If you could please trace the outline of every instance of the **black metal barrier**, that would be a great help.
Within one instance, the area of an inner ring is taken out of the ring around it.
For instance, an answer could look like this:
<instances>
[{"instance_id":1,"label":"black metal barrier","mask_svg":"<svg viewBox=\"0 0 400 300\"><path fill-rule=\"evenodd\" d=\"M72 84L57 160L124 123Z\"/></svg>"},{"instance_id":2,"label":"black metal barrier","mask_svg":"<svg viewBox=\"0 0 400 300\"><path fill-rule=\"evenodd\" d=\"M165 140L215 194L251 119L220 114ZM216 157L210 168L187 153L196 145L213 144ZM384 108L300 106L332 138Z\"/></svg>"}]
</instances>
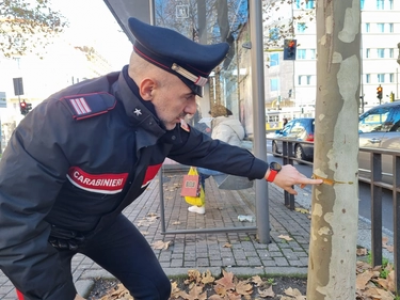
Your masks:
<instances>
[{"instance_id":1,"label":"black metal barrier","mask_svg":"<svg viewBox=\"0 0 400 300\"><path fill-rule=\"evenodd\" d=\"M359 176L359 181L364 182L369 184L371 188L371 230L372 266L377 266L382 265L382 197L383 196L382 189L392 190L393 212L393 234L395 281L396 291L399 291L400 285L400 228L400 151L383 150L376 148L359 147L359 152L367 153L371 156L370 163L371 177ZM294 161L304 164L313 165L312 162L299 159L293 156L295 144L313 144L312 142L290 141L286 139L278 139L268 138L269 140L281 141L283 146L282 154L274 153L275 156L282 157L284 164L293 164ZM392 173L393 179L392 184L383 181L382 170L382 155L392 156ZM294 196L285 191L285 205L293 211L295 200Z\"/></svg>"}]
</instances>

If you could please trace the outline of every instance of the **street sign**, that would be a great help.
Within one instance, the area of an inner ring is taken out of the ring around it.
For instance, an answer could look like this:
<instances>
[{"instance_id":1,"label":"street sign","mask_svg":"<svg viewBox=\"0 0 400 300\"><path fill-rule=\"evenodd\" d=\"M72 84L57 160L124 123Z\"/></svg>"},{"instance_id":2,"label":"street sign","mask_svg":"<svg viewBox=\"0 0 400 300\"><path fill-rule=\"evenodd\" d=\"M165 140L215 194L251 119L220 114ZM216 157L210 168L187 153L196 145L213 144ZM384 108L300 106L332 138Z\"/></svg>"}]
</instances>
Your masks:
<instances>
[{"instance_id":1,"label":"street sign","mask_svg":"<svg viewBox=\"0 0 400 300\"><path fill-rule=\"evenodd\" d=\"M13 78L14 90L14 92L15 96L24 95L23 84L22 78L21 77L19 78Z\"/></svg>"},{"instance_id":2,"label":"street sign","mask_svg":"<svg viewBox=\"0 0 400 300\"><path fill-rule=\"evenodd\" d=\"M0 108L7 108L6 95L6 93L4 92L0 92Z\"/></svg>"}]
</instances>

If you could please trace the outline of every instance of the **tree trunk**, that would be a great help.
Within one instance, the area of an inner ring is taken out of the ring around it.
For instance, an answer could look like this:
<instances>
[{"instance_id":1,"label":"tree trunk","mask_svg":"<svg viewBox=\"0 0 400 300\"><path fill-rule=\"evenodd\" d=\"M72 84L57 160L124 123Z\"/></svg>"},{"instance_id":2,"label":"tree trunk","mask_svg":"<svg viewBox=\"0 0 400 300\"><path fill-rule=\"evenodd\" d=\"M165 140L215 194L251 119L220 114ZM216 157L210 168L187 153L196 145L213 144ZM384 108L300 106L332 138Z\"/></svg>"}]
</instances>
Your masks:
<instances>
[{"instance_id":1,"label":"tree trunk","mask_svg":"<svg viewBox=\"0 0 400 300\"><path fill-rule=\"evenodd\" d=\"M356 253L358 214L358 119L360 68L360 1L356 0L349 1L317 0L317 93L315 127L314 177L325 179L323 184L313 189L312 204L312 215L308 272L307 300L355 300L356 266Z\"/></svg>"}]
</instances>

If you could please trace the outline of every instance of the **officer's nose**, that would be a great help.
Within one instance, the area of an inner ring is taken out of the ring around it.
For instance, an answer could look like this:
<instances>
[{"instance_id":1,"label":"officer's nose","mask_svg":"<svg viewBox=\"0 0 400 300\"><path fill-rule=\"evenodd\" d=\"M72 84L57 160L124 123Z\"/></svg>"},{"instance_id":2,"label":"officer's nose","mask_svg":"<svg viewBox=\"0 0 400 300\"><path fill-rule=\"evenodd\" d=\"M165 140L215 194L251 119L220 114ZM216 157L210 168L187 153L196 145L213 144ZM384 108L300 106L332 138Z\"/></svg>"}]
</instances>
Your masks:
<instances>
[{"instance_id":1,"label":"officer's nose","mask_svg":"<svg viewBox=\"0 0 400 300\"><path fill-rule=\"evenodd\" d=\"M192 114L192 115L196 113L197 107L195 99L195 97L193 97L194 99L189 101L186 107L185 106L185 111L183 111L187 114Z\"/></svg>"}]
</instances>

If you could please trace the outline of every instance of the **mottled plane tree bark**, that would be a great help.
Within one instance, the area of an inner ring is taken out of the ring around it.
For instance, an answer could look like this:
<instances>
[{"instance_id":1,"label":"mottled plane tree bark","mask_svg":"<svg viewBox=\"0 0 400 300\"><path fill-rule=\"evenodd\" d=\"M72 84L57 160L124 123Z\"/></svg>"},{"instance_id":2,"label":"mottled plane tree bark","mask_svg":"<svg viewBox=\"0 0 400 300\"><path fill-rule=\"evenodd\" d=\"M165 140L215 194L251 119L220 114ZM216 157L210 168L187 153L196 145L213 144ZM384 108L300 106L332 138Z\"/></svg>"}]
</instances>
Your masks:
<instances>
[{"instance_id":1,"label":"mottled plane tree bark","mask_svg":"<svg viewBox=\"0 0 400 300\"><path fill-rule=\"evenodd\" d=\"M356 285L356 252L358 209L358 124L360 61L360 0L345 1L323 0L317 0L316 14L317 18L317 96L315 118L316 125L314 163L314 177L324 178L324 184L313 188L312 205L312 215L308 273L307 300L344 300L355 299Z\"/></svg>"}]
</instances>

